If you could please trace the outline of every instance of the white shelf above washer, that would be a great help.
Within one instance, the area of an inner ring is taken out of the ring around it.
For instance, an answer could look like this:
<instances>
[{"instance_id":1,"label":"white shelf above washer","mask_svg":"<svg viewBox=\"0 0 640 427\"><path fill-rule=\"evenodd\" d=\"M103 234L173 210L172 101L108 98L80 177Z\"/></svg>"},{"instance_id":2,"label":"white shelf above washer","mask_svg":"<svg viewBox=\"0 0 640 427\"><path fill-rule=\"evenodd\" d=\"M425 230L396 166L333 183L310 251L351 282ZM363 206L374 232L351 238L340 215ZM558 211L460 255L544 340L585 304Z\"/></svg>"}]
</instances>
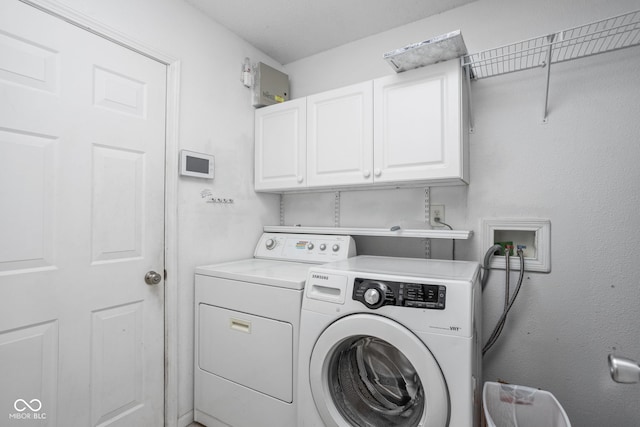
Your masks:
<instances>
[{"instance_id":1,"label":"white shelf above washer","mask_svg":"<svg viewBox=\"0 0 640 427\"><path fill-rule=\"evenodd\" d=\"M285 233L322 234L333 235L346 235L384 237L397 237L418 238L441 239L460 239L464 240L469 239L473 236L473 231L465 230L413 229L404 229L392 230L385 228L368 228L346 227L313 227L291 226L264 226L264 232Z\"/></svg>"}]
</instances>

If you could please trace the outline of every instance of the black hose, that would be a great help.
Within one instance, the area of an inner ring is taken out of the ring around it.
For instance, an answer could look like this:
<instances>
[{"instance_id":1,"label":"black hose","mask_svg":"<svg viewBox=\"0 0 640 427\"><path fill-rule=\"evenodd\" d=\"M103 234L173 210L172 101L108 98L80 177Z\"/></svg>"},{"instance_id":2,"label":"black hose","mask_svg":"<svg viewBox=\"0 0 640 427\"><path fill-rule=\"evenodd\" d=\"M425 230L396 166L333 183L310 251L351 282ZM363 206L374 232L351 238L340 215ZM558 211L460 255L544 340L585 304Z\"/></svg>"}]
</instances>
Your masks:
<instances>
[{"instance_id":1,"label":"black hose","mask_svg":"<svg viewBox=\"0 0 640 427\"><path fill-rule=\"evenodd\" d=\"M482 267L481 265L482 270L481 281L481 288L484 290L488 280L490 269L490 260L496 252L500 253L503 249L501 245L495 244L487 250L484 257Z\"/></svg>"},{"instance_id":2,"label":"black hose","mask_svg":"<svg viewBox=\"0 0 640 427\"><path fill-rule=\"evenodd\" d=\"M487 342L484 346L482 351L483 357L489 349L496 343L501 334L506 322L506 318L514 303L522 285L525 270L524 267L524 255L522 250L518 249L517 253L520 259L520 272L516 288L513 295L509 301L507 294L507 299L509 302L506 306L494 329ZM507 267L507 273L509 270ZM508 264L508 257L507 262Z\"/></svg>"}]
</instances>

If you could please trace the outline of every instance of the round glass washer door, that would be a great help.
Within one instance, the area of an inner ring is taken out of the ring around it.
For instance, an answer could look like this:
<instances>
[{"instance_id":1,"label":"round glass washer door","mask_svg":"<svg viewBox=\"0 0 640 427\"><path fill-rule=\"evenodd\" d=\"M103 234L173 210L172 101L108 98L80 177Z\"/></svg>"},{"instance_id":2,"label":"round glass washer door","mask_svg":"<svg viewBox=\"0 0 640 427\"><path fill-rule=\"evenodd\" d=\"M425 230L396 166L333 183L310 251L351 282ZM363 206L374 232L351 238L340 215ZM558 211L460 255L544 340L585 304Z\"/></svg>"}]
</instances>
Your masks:
<instances>
[{"instance_id":1,"label":"round glass washer door","mask_svg":"<svg viewBox=\"0 0 640 427\"><path fill-rule=\"evenodd\" d=\"M388 427L444 427L448 425L450 404L446 383L439 365L425 344L409 330L400 324L385 317L367 314L356 314L338 320L325 329L318 339L312 352L309 369L310 383L314 401L321 417L327 426Z\"/></svg>"}]
</instances>

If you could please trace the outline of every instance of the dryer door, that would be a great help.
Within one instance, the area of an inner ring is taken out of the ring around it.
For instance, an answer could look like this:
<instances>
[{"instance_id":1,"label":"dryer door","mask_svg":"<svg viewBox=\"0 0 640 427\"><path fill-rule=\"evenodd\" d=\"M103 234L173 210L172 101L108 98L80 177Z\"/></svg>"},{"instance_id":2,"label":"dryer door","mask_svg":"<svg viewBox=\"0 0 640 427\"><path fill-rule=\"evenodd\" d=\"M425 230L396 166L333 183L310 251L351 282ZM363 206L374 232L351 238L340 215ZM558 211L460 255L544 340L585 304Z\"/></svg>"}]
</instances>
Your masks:
<instances>
[{"instance_id":1,"label":"dryer door","mask_svg":"<svg viewBox=\"0 0 640 427\"><path fill-rule=\"evenodd\" d=\"M322 333L315 344L310 361L310 383L314 401L326 426L444 427L448 425L450 404L446 383L439 365L425 344L413 333L400 324L382 316L366 314L356 314L337 320Z\"/></svg>"}]
</instances>

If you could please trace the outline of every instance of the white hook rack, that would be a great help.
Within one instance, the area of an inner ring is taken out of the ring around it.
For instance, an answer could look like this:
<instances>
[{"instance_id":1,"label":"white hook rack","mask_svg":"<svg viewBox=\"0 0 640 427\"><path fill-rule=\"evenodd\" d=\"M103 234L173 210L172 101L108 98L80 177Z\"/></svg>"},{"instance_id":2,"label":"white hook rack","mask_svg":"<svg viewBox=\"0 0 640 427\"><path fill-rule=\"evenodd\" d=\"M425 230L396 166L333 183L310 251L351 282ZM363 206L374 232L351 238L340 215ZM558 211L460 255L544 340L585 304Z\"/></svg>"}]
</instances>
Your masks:
<instances>
[{"instance_id":1,"label":"white hook rack","mask_svg":"<svg viewBox=\"0 0 640 427\"><path fill-rule=\"evenodd\" d=\"M213 196L213 195L210 189L204 189L200 192L201 198L205 199L206 204L207 203L233 204L234 202L235 201L231 198L222 198Z\"/></svg>"},{"instance_id":2,"label":"white hook rack","mask_svg":"<svg viewBox=\"0 0 640 427\"><path fill-rule=\"evenodd\" d=\"M212 196L205 201L208 203L228 204L233 204L234 202L234 200L230 198L224 198L214 197Z\"/></svg>"}]
</instances>

